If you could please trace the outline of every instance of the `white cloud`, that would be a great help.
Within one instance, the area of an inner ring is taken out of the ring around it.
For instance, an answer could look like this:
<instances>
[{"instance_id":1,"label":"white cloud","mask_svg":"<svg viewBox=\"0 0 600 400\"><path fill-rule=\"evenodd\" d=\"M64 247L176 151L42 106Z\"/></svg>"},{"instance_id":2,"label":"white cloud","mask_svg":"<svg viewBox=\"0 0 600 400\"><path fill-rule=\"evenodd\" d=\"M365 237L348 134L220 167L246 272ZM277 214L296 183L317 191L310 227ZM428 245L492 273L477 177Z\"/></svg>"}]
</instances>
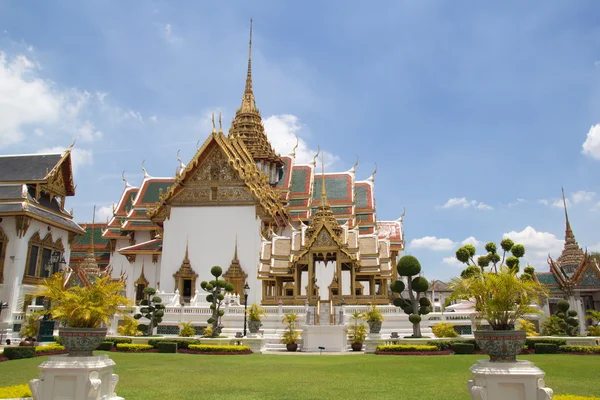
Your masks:
<instances>
[{"instance_id":1,"label":"white cloud","mask_svg":"<svg viewBox=\"0 0 600 400\"><path fill-rule=\"evenodd\" d=\"M93 162L93 155L92 151L75 147L72 151L71 156L74 173L83 165L91 165ZM64 147L57 146L50 148L45 148L38 151L38 153L52 153L54 154L59 153L63 153L67 149Z\"/></svg>"},{"instance_id":2,"label":"white cloud","mask_svg":"<svg viewBox=\"0 0 600 400\"><path fill-rule=\"evenodd\" d=\"M588 132L586 139L582 146L582 152L583 154L598 160L600 160L600 123L592 126Z\"/></svg>"},{"instance_id":3,"label":"white cloud","mask_svg":"<svg viewBox=\"0 0 600 400\"><path fill-rule=\"evenodd\" d=\"M551 206L557 208L564 208L564 203L562 199L558 199L553 201L552 200ZM571 200L567 198L565 201L567 205L567 207L571 206L572 204Z\"/></svg>"},{"instance_id":4,"label":"white cloud","mask_svg":"<svg viewBox=\"0 0 600 400\"><path fill-rule=\"evenodd\" d=\"M482 243L475 238L476 237L470 236L462 241L461 244L461 245L465 245L470 244L476 247L480 246L481 244Z\"/></svg>"},{"instance_id":5,"label":"white cloud","mask_svg":"<svg viewBox=\"0 0 600 400\"><path fill-rule=\"evenodd\" d=\"M34 128L34 133L36 136L40 136L40 137L44 135L44 131L42 129L36 128L35 130Z\"/></svg>"},{"instance_id":6,"label":"white cloud","mask_svg":"<svg viewBox=\"0 0 600 400\"><path fill-rule=\"evenodd\" d=\"M465 267L466 269L466 265L457 260L455 256L451 256L443 258L442 262L450 265L460 267Z\"/></svg>"},{"instance_id":7,"label":"white cloud","mask_svg":"<svg viewBox=\"0 0 600 400\"><path fill-rule=\"evenodd\" d=\"M428 236L412 240L409 245L412 248L422 248L429 249L435 251L446 251L451 249L456 245L453 241L447 238L438 238L434 236Z\"/></svg>"},{"instance_id":8,"label":"white cloud","mask_svg":"<svg viewBox=\"0 0 600 400\"><path fill-rule=\"evenodd\" d=\"M578 191L576 192L571 194L571 198L574 204L578 204L578 203L590 201L594 198L596 194L595 192L582 191Z\"/></svg>"},{"instance_id":9,"label":"white cloud","mask_svg":"<svg viewBox=\"0 0 600 400\"><path fill-rule=\"evenodd\" d=\"M112 205L107 205L99 207L96 211L95 217L96 221L103 223L109 219L112 218L113 214L113 205L111 204Z\"/></svg>"},{"instance_id":10,"label":"white cloud","mask_svg":"<svg viewBox=\"0 0 600 400\"><path fill-rule=\"evenodd\" d=\"M176 44L182 42L183 38L178 36L173 33L173 29L171 24L167 23L169 24L162 25L161 29L162 33L163 36L166 41L172 44Z\"/></svg>"},{"instance_id":11,"label":"white cloud","mask_svg":"<svg viewBox=\"0 0 600 400\"><path fill-rule=\"evenodd\" d=\"M295 163L300 164L312 163L313 159L318 150L309 148L305 140L301 139L303 126L300 122L297 116L286 114L274 115L267 118L264 122L265 128L268 138L276 152L285 155L291 153L296 144L296 137L298 137L298 147L296 153ZM323 150L325 165L328 166L339 160L338 156Z\"/></svg>"},{"instance_id":12,"label":"white cloud","mask_svg":"<svg viewBox=\"0 0 600 400\"><path fill-rule=\"evenodd\" d=\"M158 119L156 115L153 115L149 117L149 120L153 122L157 122Z\"/></svg>"},{"instance_id":13,"label":"white cloud","mask_svg":"<svg viewBox=\"0 0 600 400\"><path fill-rule=\"evenodd\" d=\"M101 132L95 128L94 124L87 119L77 130L77 138L85 142L92 142L96 139L100 139L102 136Z\"/></svg>"},{"instance_id":14,"label":"white cloud","mask_svg":"<svg viewBox=\"0 0 600 400\"><path fill-rule=\"evenodd\" d=\"M33 126L56 123L59 119L65 99L60 93L56 93L51 83L38 78L35 74L39 67L23 55L19 55L9 60L4 52L0 52L0 147L20 142L25 138L25 130Z\"/></svg>"},{"instance_id":15,"label":"white cloud","mask_svg":"<svg viewBox=\"0 0 600 400\"><path fill-rule=\"evenodd\" d=\"M459 198L451 198L443 205L436 208L445 208L443 209L452 208L474 208L478 210L493 210L494 208L482 202L475 200L469 200L464 197Z\"/></svg>"},{"instance_id":16,"label":"white cloud","mask_svg":"<svg viewBox=\"0 0 600 400\"><path fill-rule=\"evenodd\" d=\"M546 199L538 199L537 202L539 204L548 206L549 205L549 201Z\"/></svg>"},{"instance_id":17,"label":"white cloud","mask_svg":"<svg viewBox=\"0 0 600 400\"><path fill-rule=\"evenodd\" d=\"M526 200L522 198L517 198L515 201L511 202L509 202L507 206L510 208L517 206L526 202Z\"/></svg>"},{"instance_id":18,"label":"white cloud","mask_svg":"<svg viewBox=\"0 0 600 400\"><path fill-rule=\"evenodd\" d=\"M524 245L526 252L523 260L529 263L538 270L548 270L547 257L550 253L554 259L561 253L563 246L563 241L557 238L554 234L546 232L538 232L532 226L528 226L520 232L513 231L503 234L503 238L510 238L516 243Z\"/></svg>"}]
</instances>

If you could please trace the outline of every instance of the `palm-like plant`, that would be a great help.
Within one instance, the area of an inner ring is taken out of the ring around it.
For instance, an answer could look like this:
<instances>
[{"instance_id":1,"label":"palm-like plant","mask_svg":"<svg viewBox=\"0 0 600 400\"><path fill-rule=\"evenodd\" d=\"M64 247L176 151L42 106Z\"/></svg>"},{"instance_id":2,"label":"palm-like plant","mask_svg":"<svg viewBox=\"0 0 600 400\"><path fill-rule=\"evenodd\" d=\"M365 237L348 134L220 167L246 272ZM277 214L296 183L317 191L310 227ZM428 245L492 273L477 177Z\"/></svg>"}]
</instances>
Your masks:
<instances>
[{"instance_id":1,"label":"palm-like plant","mask_svg":"<svg viewBox=\"0 0 600 400\"><path fill-rule=\"evenodd\" d=\"M531 305L535 303L539 304L547 294L546 289L537 281L530 279L520 279L513 268L501 267L498 273L493 272L477 273L467 277L453 279L451 285L453 292L450 298L454 300L471 300L475 302L475 308L483 319L487 320L493 330L509 330L513 329L515 322L526 314L540 312Z\"/></svg>"},{"instance_id":2,"label":"palm-like plant","mask_svg":"<svg viewBox=\"0 0 600 400\"><path fill-rule=\"evenodd\" d=\"M133 318L125 316L123 325L117 326L117 333L122 336L137 336L141 334L138 328L139 322Z\"/></svg>"},{"instance_id":3,"label":"palm-like plant","mask_svg":"<svg viewBox=\"0 0 600 400\"><path fill-rule=\"evenodd\" d=\"M285 330L280 341L283 344L296 344L300 337L300 333L297 329L299 318L298 314L294 313L286 313L283 317L282 321L286 326Z\"/></svg>"},{"instance_id":4,"label":"palm-like plant","mask_svg":"<svg viewBox=\"0 0 600 400\"><path fill-rule=\"evenodd\" d=\"M589 309L591 310L587 310L586 316L593 321L593 325L590 325L587 330L589 336L600 336L600 311L597 311Z\"/></svg>"},{"instance_id":5,"label":"palm-like plant","mask_svg":"<svg viewBox=\"0 0 600 400\"><path fill-rule=\"evenodd\" d=\"M354 311L351 316L350 324L347 330L349 337L350 343L358 343L362 344L365 341L368 331L367 327L364 322L365 320L365 315L357 311Z\"/></svg>"},{"instance_id":6,"label":"palm-like plant","mask_svg":"<svg viewBox=\"0 0 600 400\"><path fill-rule=\"evenodd\" d=\"M57 273L46 279L35 294L36 298L42 296L50 300L50 312L53 318L73 328L97 328L104 324L109 324L112 317L117 314L124 315L129 311L122 307L131 305L131 301L121 294L124 284L120 281L112 281L110 276L95 278L90 286L79 286L65 287L63 273Z\"/></svg>"}]
</instances>

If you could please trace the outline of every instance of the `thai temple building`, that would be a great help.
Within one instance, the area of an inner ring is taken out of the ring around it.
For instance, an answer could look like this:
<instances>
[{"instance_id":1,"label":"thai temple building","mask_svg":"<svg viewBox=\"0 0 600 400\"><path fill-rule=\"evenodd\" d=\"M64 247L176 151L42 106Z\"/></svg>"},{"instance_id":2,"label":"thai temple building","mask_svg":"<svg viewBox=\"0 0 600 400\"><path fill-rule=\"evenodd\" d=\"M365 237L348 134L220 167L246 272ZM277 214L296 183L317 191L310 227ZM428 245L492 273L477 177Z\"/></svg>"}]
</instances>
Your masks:
<instances>
[{"instance_id":1,"label":"thai temple building","mask_svg":"<svg viewBox=\"0 0 600 400\"><path fill-rule=\"evenodd\" d=\"M2 305L0 317L0 328L3 333L18 332L22 321L25 305L33 301L32 293L43 279L60 270L70 263L71 247L78 236L84 234L84 230L73 219L72 212L65 210L65 200L75 194L71 156L72 146L61 154L41 154L0 156L0 301Z\"/></svg>"},{"instance_id":2,"label":"thai temple building","mask_svg":"<svg viewBox=\"0 0 600 400\"><path fill-rule=\"evenodd\" d=\"M568 216L566 203L563 190L563 198L566 222L564 247L560 256L555 260L548 256L549 272L536 272L537 279L547 287L550 293L547 312L553 314L556 310L556 303L560 300L565 299L569 301L571 308L578 312L582 332L584 332L585 315L587 310L600 310L600 267L597 261L593 260L588 252L581 249L575 238Z\"/></svg>"},{"instance_id":3,"label":"thai temple building","mask_svg":"<svg viewBox=\"0 0 600 400\"><path fill-rule=\"evenodd\" d=\"M186 164L180 158L174 177L152 177L143 164L144 177L140 185L131 185L124 179L125 187L102 237L107 240L113 277L126 276L127 296L140 300L146 286L156 287L166 299L174 299L181 304L196 304L203 299L199 282L211 279L210 268L221 265L226 279L236 287L236 295L243 295L244 284L250 286L248 301L270 305L315 305L318 301L333 304L390 304L390 282L395 279L395 265L404 248L402 217L392 221L378 221L376 212L375 191L375 173L362 179L356 176L356 164L348 171L333 173L318 165L318 152L309 164L296 163L295 151L287 155L277 154L268 140L254 94L252 82L252 32L251 28L247 72L241 104L234 117L228 134L224 134L220 115L207 139Z\"/></svg>"}]
</instances>

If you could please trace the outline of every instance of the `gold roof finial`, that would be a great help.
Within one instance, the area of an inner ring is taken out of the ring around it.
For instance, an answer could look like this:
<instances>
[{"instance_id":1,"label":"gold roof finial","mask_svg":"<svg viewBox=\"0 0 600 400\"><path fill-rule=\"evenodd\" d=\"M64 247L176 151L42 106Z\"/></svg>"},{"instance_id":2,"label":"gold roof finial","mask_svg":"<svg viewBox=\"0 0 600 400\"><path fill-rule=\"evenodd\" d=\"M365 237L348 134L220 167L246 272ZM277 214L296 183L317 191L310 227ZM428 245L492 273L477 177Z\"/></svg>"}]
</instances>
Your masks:
<instances>
[{"instance_id":1,"label":"gold roof finial","mask_svg":"<svg viewBox=\"0 0 600 400\"><path fill-rule=\"evenodd\" d=\"M356 169L356 168L359 164L359 157L357 153L356 156L356 161L355 163L350 170L351 173L355 173Z\"/></svg>"},{"instance_id":2,"label":"gold roof finial","mask_svg":"<svg viewBox=\"0 0 600 400\"><path fill-rule=\"evenodd\" d=\"M142 169L144 173L144 178L146 179L150 177L150 176L147 172L145 168L145 160L143 160L142 163Z\"/></svg>"},{"instance_id":3,"label":"gold roof finial","mask_svg":"<svg viewBox=\"0 0 600 400\"><path fill-rule=\"evenodd\" d=\"M318 146L318 148L317 152L314 157L313 160L313 165L316 169L317 162L317 159L320 153L320 146Z\"/></svg>"},{"instance_id":4,"label":"gold roof finial","mask_svg":"<svg viewBox=\"0 0 600 400\"><path fill-rule=\"evenodd\" d=\"M291 157L295 159L296 155L296 151L299 145L299 139L297 135L296 136L296 143L291 153L290 154Z\"/></svg>"},{"instance_id":5,"label":"gold roof finial","mask_svg":"<svg viewBox=\"0 0 600 400\"><path fill-rule=\"evenodd\" d=\"M122 175L122 180L125 184L127 189L128 188L133 186L132 185L128 183L128 182L125 177L125 170L123 170Z\"/></svg>"},{"instance_id":6,"label":"gold roof finial","mask_svg":"<svg viewBox=\"0 0 600 400\"><path fill-rule=\"evenodd\" d=\"M215 122L214 115L214 110L213 108L211 117L212 127L212 133L215 134L216 134Z\"/></svg>"},{"instance_id":7,"label":"gold roof finial","mask_svg":"<svg viewBox=\"0 0 600 400\"><path fill-rule=\"evenodd\" d=\"M189 263L189 241L186 237L186 247L184 259L184 263L187 262Z\"/></svg>"},{"instance_id":8,"label":"gold roof finial","mask_svg":"<svg viewBox=\"0 0 600 400\"><path fill-rule=\"evenodd\" d=\"M222 110L220 110L219 113L219 120L218 118L219 126L219 133L223 133L222 124Z\"/></svg>"}]
</instances>

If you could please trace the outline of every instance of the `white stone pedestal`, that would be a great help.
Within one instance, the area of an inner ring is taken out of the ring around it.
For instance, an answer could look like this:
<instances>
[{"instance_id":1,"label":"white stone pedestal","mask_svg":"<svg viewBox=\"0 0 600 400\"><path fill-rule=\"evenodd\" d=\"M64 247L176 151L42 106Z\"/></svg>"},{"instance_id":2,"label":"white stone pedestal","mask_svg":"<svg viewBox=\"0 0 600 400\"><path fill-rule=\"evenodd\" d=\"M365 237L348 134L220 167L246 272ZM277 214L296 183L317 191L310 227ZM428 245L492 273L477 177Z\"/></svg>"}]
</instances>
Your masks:
<instances>
[{"instance_id":1,"label":"white stone pedestal","mask_svg":"<svg viewBox=\"0 0 600 400\"><path fill-rule=\"evenodd\" d=\"M370 333L367 337L364 343L365 353L371 354L375 352L378 346L386 344L382 337L380 333L374 334L376 333Z\"/></svg>"},{"instance_id":2,"label":"white stone pedestal","mask_svg":"<svg viewBox=\"0 0 600 400\"><path fill-rule=\"evenodd\" d=\"M527 361L518 361L514 363L491 362L489 361L479 360L478 363L471 367L472 379L467 384L467 388L470 394L472 400L551 400L553 396L553 390L545 387L544 380L545 373L531 362Z\"/></svg>"},{"instance_id":3,"label":"white stone pedestal","mask_svg":"<svg viewBox=\"0 0 600 400\"><path fill-rule=\"evenodd\" d=\"M302 333L302 352L345 352L347 349L347 336L345 326L341 325L304 325ZM319 347L325 347L322 351Z\"/></svg>"},{"instance_id":4,"label":"white stone pedestal","mask_svg":"<svg viewBox=\"0 0 600 400\"><path fill-rule=\"evenodd\" d=\"M249 338L245 338L241 339L241 343L246 346L249 346L253 353L261 353L264 348L264 339L261 337L247 337Z\"/></svg>"},{"instance_id":5,"label":"white stone pedestal","mask_svg":"<svg viewBox=\"0 0 600 400\"><path fill-rule=\"evenodd\" d=\"M41 370L40 378L31 380L29 384L33 395L33 400L124 400L118 396L114 392L119 376L113 373L114 362L105 355L87 357L52 356L39 366Z\"/></svg>"}]
</instances>

